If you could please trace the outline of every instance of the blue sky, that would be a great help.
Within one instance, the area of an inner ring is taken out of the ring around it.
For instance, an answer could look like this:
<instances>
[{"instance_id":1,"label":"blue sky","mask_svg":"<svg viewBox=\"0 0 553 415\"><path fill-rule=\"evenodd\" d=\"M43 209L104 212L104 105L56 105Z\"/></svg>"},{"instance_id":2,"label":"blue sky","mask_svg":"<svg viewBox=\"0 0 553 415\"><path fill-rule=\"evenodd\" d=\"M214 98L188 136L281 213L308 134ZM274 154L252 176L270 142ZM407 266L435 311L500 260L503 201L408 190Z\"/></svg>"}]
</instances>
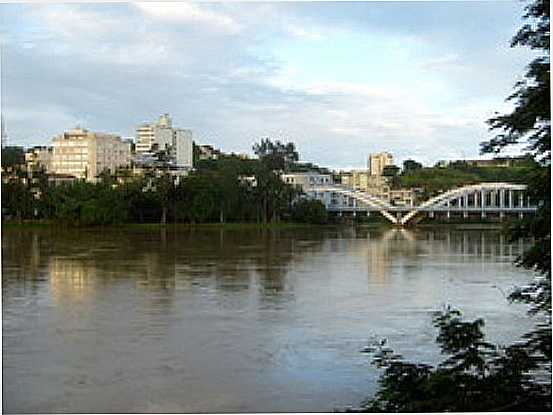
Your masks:
<instances>
[{"instance_id":1,"label":"blue sky","mask_svg":"<svg viewBox=\"0 0 553 415\"><path fill-rule=\"evenodd\" d=\"M430 165L438 160L478 156L480 142L490 137L485 121L496 111L507 111L511 106L504 102L532 56L528 50L509 48L510 39L521 25L524 3L507 1L433 2L362 2L192 3L0 4L0 40L3 46L2 109L11 144L27 146L48 143L52 136L78 124L90 129L132 136L137 125L169 111L178 127L193 128L196 142L213 144L224 151L250 152L253 143L264 137L296 142L302 159L336 168L365 167L367 153L391 150L398 162L411 157Z\"/></svg>"}]
</instances>

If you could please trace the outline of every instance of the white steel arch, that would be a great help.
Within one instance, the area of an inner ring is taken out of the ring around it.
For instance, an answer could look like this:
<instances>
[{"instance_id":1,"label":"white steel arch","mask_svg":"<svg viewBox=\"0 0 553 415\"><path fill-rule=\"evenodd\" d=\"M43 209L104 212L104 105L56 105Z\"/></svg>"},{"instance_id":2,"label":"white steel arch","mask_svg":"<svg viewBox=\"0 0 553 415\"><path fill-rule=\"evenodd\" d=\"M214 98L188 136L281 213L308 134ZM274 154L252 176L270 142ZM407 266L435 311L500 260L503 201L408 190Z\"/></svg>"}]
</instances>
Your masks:
<instances>
[{"instance_id":1,"label":"white steel arch","mask_svg":"<svg viewBox=\"0 0 553 415\"><path fill-rule=\"evenodd\" d=\"M313 193L332 193L344 195L362 203L367 206L368 210L378 211L394 224L403 225L407 224L418 212L432 212L436 210L440 211L447 210L467 211L472 210L498 211L502 212L511 211L532 211L536 209L535 207L527 206L523 208L520 201L519 206L515 208L512 203L513 197L512 191L522 191L526 190L526 185L499 182L495 183L482 183L464 186L449 190L424 202L416 207L398 206L392 206L386 201L360 190L356 190L337 185L315 186L309 188L305 191L309 195ZM480 199L480 206L469 208L467 205L469 195L473 195L473 200L476 204L476 195L491 191L498 192L507 192L500 196L500 201L505 201L505 194L509 195L509 206L490 206L485 208ZM450 207L450 201L462 199L465 200L463 207ZM390 212L399 212L406 213L400 219ZM522 196L518 195L522 200Z\"/></svg>"},{"instance_id":2,"label":"white steel arch","mask_svg":"<svg viewBox=\"0 0 553 415\"><path fill-rule=\"evenodd\" d=\"M523 191L526 189L526 185L507 183L478 183L480 184L469 185L447 191L424 202L401 218L399 222L402 224L406 224L411 219L420 211L430 211L434 208L437 208L453 200L473 194L472 195L483 192L506 190L509 191Z\"/></svg>"},{"instance_id":3,"label":"white steel arch","mask_svg":"<svg viewBox=\"0 0 553 415\"><path fill-rule=\"evenodd\" d=\"M310 191L320 192L323 193L328 192L341 194L352 198L379 212L394 224L398 224L398 219L388 211L392 209L391 205L379 198L362 191L336 186L319 186L314 188Z\"/></svg>"}]
</instances>

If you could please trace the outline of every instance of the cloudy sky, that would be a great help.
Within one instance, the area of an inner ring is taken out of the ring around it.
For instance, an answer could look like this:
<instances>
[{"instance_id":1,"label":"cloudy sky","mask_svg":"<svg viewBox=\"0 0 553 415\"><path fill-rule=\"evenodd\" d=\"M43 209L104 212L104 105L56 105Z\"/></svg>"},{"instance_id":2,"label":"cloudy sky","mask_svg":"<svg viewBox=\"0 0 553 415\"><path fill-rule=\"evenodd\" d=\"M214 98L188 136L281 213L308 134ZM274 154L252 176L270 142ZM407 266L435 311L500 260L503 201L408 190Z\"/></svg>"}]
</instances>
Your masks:
<instances>
[{"instance_id":1,"label":"cloudy sky","mask_svg":"<svg viewBox=\"0 0 553 415\"><path fill-rule=\"evenodd\" d=\"M0 4L0 41L2 45L2 110L11 144L27 146L48 143L52 136L75 126L133 137L136 126L165 112L172 114L175 126L194 129L195 142L212 144L226 152L251 152L252 144L264 136L297 143L302 159L337 168L365 166L367 153L390 150L399 162L410 157L428 164L443 159L478 156L479 142L490 137L485 122L495 111L509 110L504 100L530 60L529 51L509 48L510 39L520 25L524 3L516 1L457 2L362 2L192 3Z\"/></svg>"}]
</instances>

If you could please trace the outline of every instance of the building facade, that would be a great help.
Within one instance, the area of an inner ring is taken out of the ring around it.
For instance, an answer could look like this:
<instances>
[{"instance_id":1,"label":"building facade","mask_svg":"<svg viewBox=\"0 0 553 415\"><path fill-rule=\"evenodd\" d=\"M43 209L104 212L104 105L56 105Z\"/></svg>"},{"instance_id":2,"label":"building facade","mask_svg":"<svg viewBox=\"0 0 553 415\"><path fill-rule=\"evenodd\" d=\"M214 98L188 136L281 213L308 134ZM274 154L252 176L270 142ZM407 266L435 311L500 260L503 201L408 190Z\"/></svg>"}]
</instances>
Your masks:
<instances>
[{"instance_id":1,"label":"building facade","mask_svg":"<svg viewBox=\"0 0 553 415\"><path fill-rule=\"evenodd\" d=\"M376 176L381 176L384 168L389 165L393 165L393 157L390 153L386 152L381 153L369 154L368 160L367 167L371 175Z\"/></svg>"},{"instance_id":2,"label":"building facade","mask_svg":"<svg viewBox=\"0 0 553 415\"><path fill-rule=\"evenodd\" d=\"M289 173L281 175L281 180L288 184L299 188L303 191L308 191L311 187L318 186L331 185L334 183L332 174L323 174L315 172L306 172L304 173Z\"/></svg>"},{"instance_id":3,"label":"building facade","mask_svg":"<svg viewBox=\"0 0 553 415\"><path fill-rule=\"evenodd\" d=\"M387 180L384 176L376 175L372 175L369 169L365 170L353 170L340 174L340 180L343 185L357 190L362 190L367 192L371 192L371 189L375 191L380 188L387 186Z\"/></svg>"},{"instance_id":4,"label":"building facade","mask_svg":"<svg viewBox=\"0 0 553 415\"><path fill-rule=\"evenodd\" d=\"M130 151L130 143L122 141L119 136L110 134L92 132L81 128L76 128L54 138L52 142L52 154L50 172L59 175L66 175L95 182L99 174L106 170L113 172L120 167L129 167L131 158Z\"/></svg>"},{"instance_id":5,"label":"building facade","mask_svg":"<svg viewBox=\"0 0 553 415\"><path fill-rule=\"evenodd\" d=\"M162 114L156 123L146 123L139 126L136 131L136 152L139 157L164 152L174 165L180 168L184 168L191 169L193 165L193 131L188 129L173 128L171 117L167 114Z\"/></svg>"},{"instance_id":6,"label":"building facade","mask_svg":"<svg viewBox=\"0 0 553 415\"><path fill-rule=\"evenodd\" d=\"M47 172L51 171L52 169L53 148L44 146L38 146L31 148L25 152L25 162L26 168L28 173L32 175L33 172L43 169Z\"/></svg>"},{"instance_id":7,"label":"building facade","mask_svg":"<svg viewBox=\"0 0 553 415\"><path fill-rule=\"evenodd\" d=\"M174 129L174 142L175 152L176 166L182 168L186 168L191 169L193 166L193 135L192 130L186 129Z\"/></svg>"},{"instance_id":8,"label":"building facade","mask_svg":"<svg viewBox=\"0 0 553 415\"><path fill-rule=\"evenodd\" d=\"M157 122L151 123L145 123L137 127L136 134L136 153L148 153L166 149L173 144L173 137L172 120L169 114L162 114L159 118Z\"/></svg>"}]
</instances>

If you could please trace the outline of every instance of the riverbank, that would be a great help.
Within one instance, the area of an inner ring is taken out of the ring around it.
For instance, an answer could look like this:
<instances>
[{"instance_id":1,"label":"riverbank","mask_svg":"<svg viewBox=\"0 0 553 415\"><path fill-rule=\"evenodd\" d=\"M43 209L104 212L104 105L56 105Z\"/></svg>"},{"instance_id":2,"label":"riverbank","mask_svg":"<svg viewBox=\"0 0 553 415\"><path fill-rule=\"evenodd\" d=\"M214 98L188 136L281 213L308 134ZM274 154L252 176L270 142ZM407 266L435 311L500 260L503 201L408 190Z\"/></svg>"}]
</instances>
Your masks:
<instances>
[{"instance_id":1,"label":"riverbank","mask_svg":"<svg viewBox=\"0 0 553 415\"><path fill-rule=\"evenodd\" d=\"M2 222L2 229L50 228L71 229L193 229L213 229L236 230L261 229L279 230L284 229L321 228L334 228L353 227L375 229L386 229L396 227L388 222L358 223L337 223L315 224L288 222L268 223L199 223L195 224L187 223L169 223L165 224L157 223L134 223L103 225L89 226L91 225L74 225L48 221L28 221L23 223L13 222ZM413 227L408 226L407 229L415 228L420 229L425 229L444 228L456 230L501 230L505 228L506 224L496 223L441 223L420 223Z\"/></svg>"},{"instance_id":2,"label":"riverbank","mask_svg":"<svg viewBox=\"0 0 553 415\"><path fill-rule=\"evenodd\" d=\"M417 224L414 228L423 229L428 229L445 228L455 230L502 230L509 226L505 223L488 223L482 222L484 223L435 223Z\"/></svg>"},{"instance_id":3,"label":"riverbank","mask_svg":"<svg viewBox=\"0 0 553 415\"><path fill-rule=\"evenodd\" d=\"M193 228L210 229L238 230L259 229L273 229L277 230L284 229L291 229L331 227L342 227L346 224L314 224L289 222L269 223L201 223L196 224L186 223L169 223L165 224L157 223L133 223L91 226L64 224L65 223L37 221L35 222L25 222L21 223L13 222L3 222L1 227L6 229L43 228L84 229L189 229ZM372 227L379 226L382 224L368 225Z\"/></svg>"}]
</instances>

